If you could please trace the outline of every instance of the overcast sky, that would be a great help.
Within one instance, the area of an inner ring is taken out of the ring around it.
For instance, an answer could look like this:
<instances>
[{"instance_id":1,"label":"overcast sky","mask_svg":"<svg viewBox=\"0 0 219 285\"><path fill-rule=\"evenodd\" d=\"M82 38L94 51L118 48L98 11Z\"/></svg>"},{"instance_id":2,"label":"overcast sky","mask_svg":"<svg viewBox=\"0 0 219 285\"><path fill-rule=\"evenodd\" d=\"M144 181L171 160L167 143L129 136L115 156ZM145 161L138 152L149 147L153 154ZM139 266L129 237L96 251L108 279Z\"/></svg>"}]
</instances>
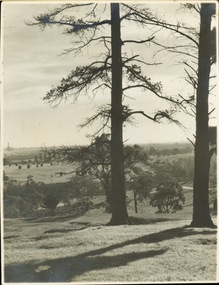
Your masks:
<instances>
[{"instance_id":1,"label":"overcast sky","mask_svg":"<svg viewBox=\"0 0 219 285\"><path fill-rule=\"evenodd\" d=\"M58 84L62 78L67 76L77 65L84 64L93 57L97 51L102 52L99 47L87 49L80 55L76 56L72 53L60 56L64 49L72 47L73 36L67 36L63 34L61 29L56 27L46 28L43 32L37 27L26 26L25 22L32 20L34 16L60 5L46 2L30 3L9 3L3 2L3 18L3 106L3 122L4 148L8 143L13 147L24 147L83 144L90 143L87 134L92 135L98 127L98 123L83 130L78 127L85 119L95 113L96 108L102 104L110 102L110 94L101 94L94 97L83 96L74 104L70 102L60 104L57 108L53 108L42 99L50 89ZM179 117L187 129L181 129L173 124L156 124L142 117L136 117L135 125L127 125L124 129L124 140L128 143L178 142L185 141L187 137L192 138L195 127L194 119L181 113ZM147 74L154 82L162 81L164 94L172 95L180 93L185 94L191 91L182 79L183 73L183 67L169 61L170 57L158 54L156 60L160 60L164 63L157 67L147 67ZM137 96L131 95L132 99L127 100L131 108L141 109L150 113L156 110L165 108L165 103L141 93ZM150 8L157 9L162 16L169 17L180 17L176 10L180 6L172 2L168 4L154 5ZM132 24L127 30L123 29L128 35L137 34L139 38L143 38L141 29L137 28ZM140 50L149 55L154 47L145 44ZM186 15L188 22L198 24L197 19L192 15Z\"/></svg>"}]
</instances>

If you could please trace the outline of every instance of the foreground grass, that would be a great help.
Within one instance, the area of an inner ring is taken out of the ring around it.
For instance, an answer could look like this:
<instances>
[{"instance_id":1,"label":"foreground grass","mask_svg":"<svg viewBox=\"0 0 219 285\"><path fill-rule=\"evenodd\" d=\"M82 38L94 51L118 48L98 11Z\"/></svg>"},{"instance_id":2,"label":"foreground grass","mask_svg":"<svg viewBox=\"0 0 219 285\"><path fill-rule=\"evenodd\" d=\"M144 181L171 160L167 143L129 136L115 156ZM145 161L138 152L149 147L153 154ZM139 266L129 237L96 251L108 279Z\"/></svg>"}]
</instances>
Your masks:
<instances>
[{"instance_id":1,"label":"foreground grass","mask_svg":"<svg viewBox=\"0 0 219 285\"><path fill-rule=\"evenodd\" d=\"M191 221L175 219L169 220L155 215L153 219L140 219L140 225L108 227L104 225L109 221L110 216L104 213L102 209L92 209L83 216L73 219L69 216L49 217L42 219L5 219L4 238L5 282L135 282L198 281L216 281L216 230L205 228L201 229L185 228Z\"/></svg>"}]
</instances>

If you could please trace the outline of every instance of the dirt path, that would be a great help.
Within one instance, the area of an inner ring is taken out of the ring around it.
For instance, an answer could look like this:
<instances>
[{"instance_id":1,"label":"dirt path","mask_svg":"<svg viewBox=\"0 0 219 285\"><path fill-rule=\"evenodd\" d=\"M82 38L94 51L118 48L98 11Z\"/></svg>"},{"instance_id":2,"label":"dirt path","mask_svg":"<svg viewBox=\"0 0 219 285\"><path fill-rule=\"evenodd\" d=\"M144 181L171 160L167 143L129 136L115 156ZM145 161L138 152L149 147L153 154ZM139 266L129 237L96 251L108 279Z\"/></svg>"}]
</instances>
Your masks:
<instances>
[{"instance_id":1,"label":"dirt path","mask_svg":"<svg viewBox=\"0 0 219 285\"><path fill-rule=\"evenodd\" d=\"M52 220L48 218L39 220L9 219L5 221L5 235L4 240L5 252L5 277L7 282L117 282L145 282L184 281L216 281L216 230L207 228L201 229L183 228L190 221L166 221L142 225L107 227L103 225L108 221L108 216L101 215L96 211L87 214L91 220L99 214L100 224L91 224L86 219L86 215L77 219L72 219L61 217Z\"/></svg>"}]
</instances>

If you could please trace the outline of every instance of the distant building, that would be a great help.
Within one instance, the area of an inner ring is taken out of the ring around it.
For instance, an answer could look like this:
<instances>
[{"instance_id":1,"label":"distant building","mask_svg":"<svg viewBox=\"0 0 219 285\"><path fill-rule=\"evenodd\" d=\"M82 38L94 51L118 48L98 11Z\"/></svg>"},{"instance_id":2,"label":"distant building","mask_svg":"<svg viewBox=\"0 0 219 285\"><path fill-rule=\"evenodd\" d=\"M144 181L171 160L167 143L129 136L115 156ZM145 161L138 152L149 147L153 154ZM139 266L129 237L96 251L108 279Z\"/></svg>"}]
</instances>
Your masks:
<instances>
[{"instance_id":1,"label":"distant building","mask_svg":"<svg viewBox=\"0 0 219 285\"><path fill-rule=\"evenodd\" d=\"M9 146L9 142L8 145L6 149L8 151L12 151L13 149L13 148Z\"/></svg>"}]
</instances>

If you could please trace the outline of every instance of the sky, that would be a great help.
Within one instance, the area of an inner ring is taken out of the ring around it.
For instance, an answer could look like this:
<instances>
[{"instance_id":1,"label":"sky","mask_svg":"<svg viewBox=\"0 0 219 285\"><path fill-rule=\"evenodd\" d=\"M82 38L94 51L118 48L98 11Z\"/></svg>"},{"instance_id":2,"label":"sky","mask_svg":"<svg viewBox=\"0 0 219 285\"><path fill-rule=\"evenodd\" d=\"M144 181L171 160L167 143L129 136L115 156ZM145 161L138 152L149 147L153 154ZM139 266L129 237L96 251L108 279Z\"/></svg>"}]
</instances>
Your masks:
<instances>
[{"instance_id":1,"label":"sky","mask_svg":"<svg viewBox=\"0 0 219 285\"><path fill-rule=\"evenodd\" d=\"M65 35L60 27L48 27L43 31L38 27L25 25L29 21L33 21L33 17L59 6L58 2L34 2L9 3L4 1L2 10L3 66L3 80L2 90L3 118L2 122L4 148L9 144L12 147L32 147L87 144L91 141L88 135L93 135L100 126L100 122L82 129L78 126L83 123L85 119L93 115L99 106L110 103L110 93L98 94L94 97L91 93L82 95L74 104L72 100L63 103L54 108L42 99L52 87L58 85L61 79L66 77L76 66L85 64L94 59L97 54L103 52L103 48L97 45L85 49L82 54L76 55L72 53L61 55L64 50L73 46L74 37ZM157 124L139 116L135 116L135 124L124 126L124 141L131 144L136 143L141 144L145 143L180 142L187 141L188 136L191 140L195 131L195 119L180 112L176 117L185 125L184 129L169 123ZM163 62L157 67L148 65L146 70L147 74L154 82L159 81L163 83L163 91L165 95L184 94L189 94L191 91L182 78L184 75L182 65L177 64L171 59L170 55L159 53L153 59L153 48L150 44L139 47L134 46L128 47L127 52L143 54L147 61ZM135 91L126 98L126 102L132 109L147 111L150 115L156 110L167 108L167 104L151 96ZM178 4L171 2L167 4L150 5L151 9L158 10L159 14L167 18L182 17L182 15L176 12ZM139 39L144 38L145 31L133 24L122 28L122 35L128 38L135 36ZM169 39L170 43L173 39L170 34L163 33L159 36L161 41ZM192 15L186 15L186 22L198 23L196 18ZM216 103L213 98L213 105Z\"/></svg>"}]
</instances>

